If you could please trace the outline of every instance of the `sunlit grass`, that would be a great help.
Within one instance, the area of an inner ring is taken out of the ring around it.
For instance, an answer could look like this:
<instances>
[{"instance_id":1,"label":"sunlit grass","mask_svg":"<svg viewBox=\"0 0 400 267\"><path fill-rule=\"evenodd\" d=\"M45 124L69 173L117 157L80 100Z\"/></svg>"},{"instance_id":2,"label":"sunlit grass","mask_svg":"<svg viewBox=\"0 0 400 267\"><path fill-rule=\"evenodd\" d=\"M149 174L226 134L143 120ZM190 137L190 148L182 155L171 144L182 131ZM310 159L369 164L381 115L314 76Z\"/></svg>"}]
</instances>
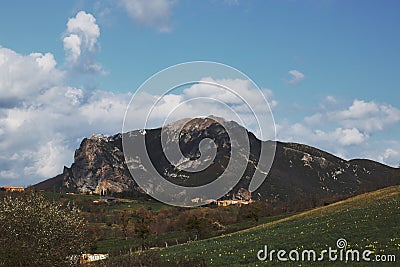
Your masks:
<instances>
[{"instance_id":1,"label":"sunlit grass","mask_svg":"<svg viewBox=\"0 0 400 267\"><path fill-rule=\"evenodd\" d=\"M351 198L334 204L273 221L253 228L224 236L172 247L160 250L161 257L169 262L179 258L201 256L210 266L261 266L267 264L258 260L256 255L258 250L262 249L265 245L272 249L298 250L309 249L320 251L329 247L336 248L336 239L343 238L347 239L349 249L370 250L375 254L395 254L398 262L400 259L400 185L384 189ZM315 265L330 264L343 265L343 262L325 262L314 263ZM302 266L313 265L313 263L299 262ZM366 262L359 262L360 267ZM287 265L294 265L292 261Z\"/></svg>"}]
</instances>

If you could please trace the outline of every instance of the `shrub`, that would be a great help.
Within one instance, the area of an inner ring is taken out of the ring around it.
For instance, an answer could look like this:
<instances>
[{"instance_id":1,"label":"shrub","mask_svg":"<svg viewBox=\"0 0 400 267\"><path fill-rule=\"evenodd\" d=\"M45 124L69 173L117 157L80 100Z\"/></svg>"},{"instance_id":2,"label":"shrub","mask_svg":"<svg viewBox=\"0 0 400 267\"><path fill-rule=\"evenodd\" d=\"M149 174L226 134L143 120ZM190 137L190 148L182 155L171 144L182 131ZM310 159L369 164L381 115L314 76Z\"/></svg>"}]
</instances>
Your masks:
<instances>
[{"instance_id":1,"label":"shrub","mask_svg":"<svg viewBox=\"0 0 400 267\"><path fill-rule=\"evenodd\" d=\"M47 200L41 195L32 192L20 195L9 195L0 200L0 266L64 266L69 264L74 255L79 255L89 247L89 243L86 234L85 221L80 217L77 209L68 205L65 209L59 203L51 202Z\"/></svg>"}]
</instances>

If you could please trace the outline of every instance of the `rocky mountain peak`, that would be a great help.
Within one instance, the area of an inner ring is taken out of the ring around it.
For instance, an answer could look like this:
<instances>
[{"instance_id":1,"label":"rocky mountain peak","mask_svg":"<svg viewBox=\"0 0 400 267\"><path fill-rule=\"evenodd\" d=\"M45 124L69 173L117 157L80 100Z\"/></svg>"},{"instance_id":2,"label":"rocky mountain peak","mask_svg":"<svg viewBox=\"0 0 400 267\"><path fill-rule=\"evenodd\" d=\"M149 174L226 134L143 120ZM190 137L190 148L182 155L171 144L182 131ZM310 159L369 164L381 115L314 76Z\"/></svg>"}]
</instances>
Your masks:
<instances>
[{"instance_id":1,"label":"rocky mountain peak","mask_svg":"<svg viewBox=\"0 0 400 267\"><path fill-rule=\"evenodd\" d=\"M299 200L312 196L317 199L321 199L334 196L348 195L360 193L391 185L400 184L399 170L368 160L345 160L318 149L303 144L277 142L275 159L271 169L264 183L250 196L254 199L269 200ZM179 147L182 153L187 159L184 164L190 164L200 157L199 144L205 138L211 139L216 147L216 155L211 165L203 171L190 173L180 170L168 161L163 152L161 141L162 129L137 130L124 134L134 141L136 137L145 136L148 154L157 172L169 181L182 186L197 186L211 182L223 173L229 161L231 148L229 136L223 125L229 128L242 127L235 122L212 116L204 118L184 119L163 127L169 138L178 131ZM74 162L69 168L65 167L62 174L34 186L40 189L60 190L87 193L120 192L129 191L141 195L143 191L131 176L125 161L122 145L122 134L117 134L112 136L94 135L84 139L75 153ZM247 167L240 181L224 198L231 198L242 195L249 187L250 181L257 165L261 142L251 133L246 131L250 142L250 153ZM144 177L148 176L147 170L141 165L140 159L134 158L129 160L129 164L140 171L140 175Z\"/></svg>"},{"instance_id":2,"label":"rocky mountain peak","mask_svg":"<svg viewBox=\"0 0 400 267\"><path fill-rule=\"evenodd\" d=\"M230 128L237 127L240 125L233 121L228 121L223 118L212 115L209 116L204 118L199 117L195 118L185 118L172 123L168 124L164 126L165 130L174 131L180 130L183 132L198 131L205 130L210 127L213 126L220 126L224 125Z\"/></svg>"}]
</instances>

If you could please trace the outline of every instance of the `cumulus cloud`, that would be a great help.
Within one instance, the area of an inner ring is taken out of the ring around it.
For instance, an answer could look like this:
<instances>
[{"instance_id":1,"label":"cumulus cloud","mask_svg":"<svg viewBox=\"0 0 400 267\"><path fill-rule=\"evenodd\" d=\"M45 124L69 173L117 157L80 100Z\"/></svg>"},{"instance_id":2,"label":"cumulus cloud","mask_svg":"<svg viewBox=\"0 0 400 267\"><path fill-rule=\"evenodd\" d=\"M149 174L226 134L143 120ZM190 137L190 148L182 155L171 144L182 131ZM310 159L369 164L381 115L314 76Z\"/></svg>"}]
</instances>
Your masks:
<instances>
[{"instance_id":1,"label":"cumulus cloud","mask_svg":"<svg viewBox=\"0 0 400 267\"><path fill-rule=\"evenodd\" d=\"M99 49L99 45L98 40L100 36L100 29L93 15L84 11L80 11L73 17L68 20L64 38L63 39L64 49L67 55L67 60L70 65L81 72L88 73L93 73L102 72L102 68L100 64L96 62L95 54Z\"/></svg>"},{"instance_id":2,"label":"cumulus cloud","mask_svg":"<svg viewBox=\"0 0 400 267\"><path fill-rule=\"evenodd\" d=\"M81 54L81 41L80 37L76 34L70 34L63 39L64 43L64 49L69 53L68 55L68 59L70 62L75 63L77 62Z\"/></svg>"},{"instance_id":3,"label":"cumulus cloud","mask_svg":"<svg viewBox=\"0 0 400 267\"><path fill-rule=\"evenodd\" d=\"M89 96L85 104L80 105L78 112L82 119L88 126L93 132L111 135L121 131L122 127L123 119L127 106L131 98L131 93L117 94L109 92L101 91L96 91Z\"/></svg>"},{"instance_id":4,"label":"cumulus cloud","mask_svg":"<svg viewBox=\"0 0 400 267\"><path fill-rule=\"evenodd\" d=\"M56 62L53 55L49 53L44 54L40 53L33 53L27 56L21 55L9 49L0 47L0 108L5 107L12 107L18 104L33 97L39 93L61 82L64 76L64 73L56 68Z\"/></svg>"},{"instance_id":5,"label":"cumulus cloud","mask_svg":"<svg viewBox=\"0 0 400 267\"><path fill-rule=\"evenodd\" d=\"M338 143L344 146L359 144L363 143L367 138L368 140L368 135L365 134L361 132L356 128L352 128L348 129L337 128L334 132L327 136L331 136L338 141Z\"/></svg>"},{"instance_id":6,"label":"cumulus cloud","mask_svg":"<svg viewBox=\"0 0 400 267\"><path fill-rule=\"evenodd\" d=\"M57 68L57 63L52 53L33 53L29 55L21 55L10 49L0 47L0 151L0 183L28 185L53 176L61 172L63 165L70 165L73 159L73 152L78 146L81 140L93 133L113 134L121 131L123 117L131 95L97 91L89 91L66 84L66 73ZM177 94L170 94L161 97L160 104L154 108L154 127L159 126L163 123L156 120L177 107L176 118L196 116L203 112L233 119L231 110L221 112L220 107L204 102L198 103L189 101L194 98L209 97L226 104L234 111L246 119L251 117L249 109L237 96L224 90L200 84L189 87ZM68 20L63 40L67 63L75 70L85 73L99 73L102 69L95 59L95 55L99 50L100 29L93 15L81 11ZM155 28L160 31L171 31L170 17L173 1L155 0L153 1L123 1L125 7L134 20L147 26ZM204 81L219 83L229 87L234 85L239 95L244 96L251 107L257 111L266 109L265 104L249 82L238 80L215 80L206 77ZM135 107L139 118L145 117L148 110L160 96L143 93L141 97L141 104ZM277 104L270 90L265 89L261 91L269 101L273 109ZM143 127L138 123L137 128Z\"/></svg>"},{"instance_id":7,"label":"cumulus cloud","mask_svg":"<svg viewBox=\"0 0 400 267\"><path fill-rule=\"evenodd\" d=\"M73 157L73 152L78 146L82 138L88 136L92 133L113 134L121 131L124 112L130 98L130 94L115 94L98 91L89 92L76 88L64 86L58 86L50 89L25 105L7 109L0 115L0 147L2 154L0 161L0 170L4 171L0 176L0 180L14 173L13 177L18 178L17 183L25 184L45 178L51 177L61 172L63 166L71 164Z\"/></svg>"},{"instance_id":8,"label":"cumulus cloud","mask_svg":"<svg viewBox=\"0 0 400 267\"><path fill-rule=\"evenodd\" d=\"M296 85L300 83L305 77L305 75L299 71L297 70L290 70L288 73L293 77L287 82L292 85Z\"/></svg>"},{"instance_id":9,"label":"cumulus cloud","mask_svg":"<svg viewBox=\"0 0 400 267\"><path fill-rule=\"evenodd\" d=\"M335 154L346 158L359 157L363 157L375 160L392 166L396 166L400 160L400 144L390 139L380 140L380 137L376 137L377 133L387 130L393 126L393 131L400 121L400 110L386 103L378 103L374 101L367 101L355 99L348 107L332 110L332 108L324 111L313 114L304 118L303 121L292 124L287 122L277 126L278 131L277 137L282 140L306 143L323 149ZM384 149L383 148L385 142L391 142L391 147Z\"/></svg>"},{"instance_id":10,"label":"cumulus cloud","mask_svg":"<svg viewBox=\"0 0 400 267\"><path fill-rule=\"evenodd\" d=\"M368 102L361 100L356 99L353 103L348 109L336 112L332 112L328 114L329 119L339 121L342 125L347 126L351 125L360 129L361 130L369 132L379 131L383 130L386 126L390 126L399 122L400 120L400 110L390 105L386 104L380 104L373 101Z\"/></svg>"},{"instance_id":11,"label":"cumulus cloud","mask_svg":"<svg viewBox=\"0 0 400 267\"><path fill-rule=\"evenodd\" d=\"M50 53L43 54L39 53L32 53L31 56L36 59L35 60L40 68L42 68L43 71L48 72L54 69L57 63L56 62L53 55Z\"/></svg>"},{"instance_id":12,"label":"cumulus cloud","mask_svg":"<svg viewBox=\"0 0 400 267\"><path fill-rule=\"evenodd\" d=\"M98 39L100 35L100 31L99 27L96 23L96 20L93 15L90 14L83 11L79 11L75 17L68 20L67 27L67 33L75 33L80 35L80 37L84 44L84 47L90 51L94 51L96 48L97 39Z\"/></svg>"},{"instance_id":13,"label":"cumulus cloud","mask_svg":"<svg viewBox=\"0 0 400 267\"><path fill-rule=\"evenodd\" d=\"M391 140L393 141L385 142L385 141L380 143L373 149L366 149L367 151L368 152L364 153L365 157L380 162L391 165L391 166L396 167L400 167L400 142L396 140L397 141Z\"/></svg>"},{"instance_id":14,"label":"cumulus cloud","mask_svg":"<svg viewBox=\"0 0 400 267\"><path fill-rule=\"evenodd\" d=\"M165 95L157 95L146 93L140 93L134 97L141 100L131 105L128 113L135 117L134 122L129 122L128 130L142 128L146 124L148 128L159 127L164 124L173 122L183 118L198 117L204 117L213 115L236 121L244 126L260 138L265 140L270 139L275 139L275 133L274 124L264 97L265 97L270 104L272 109L278 104L273 98L272 92L268 89L258 90L253 84L246 80L236 79L214 79L210 77L205 77L198 83L192 84L185 87L174 90ZM254 116L266 123L260 125ZM235 94L227 89L219 86L224 86L234 90ZM147 112L151 110L148 118Z\"/></svg>"},{"instance_id":15,"label":"cumulus cloud","mask_svg":"<svg viewBox=\"0 0 400 267\"><path fill-rule=\"evenodd\" d=\"M93 133L110 135L121 132L123 120L127 106L132 96L131 94L119 94L102 91L90 91L67 85L63 77L63 73L56 68L57 63L51 54L40 54L36 53L26 56L21 55L9 49L0 49L0 82L1 98L8 99L12 96L19 100L20 104L0 106L0 148L2 152L0 156L0 183L6 183L28 185L56 175L61 172L64 165L68 166L72 163L74 151L84 137L89 136ZM171 120L200 115L204 112L232 119L232 113L236 112L246 120L251 118L251 113L242 100L235 95L218 87L201 84L194 84L180 91L162 96L145 93L140 94L140 104L134 107L138 123L134 126L138 129L144 126L139 123L141 118L146 118L148 111L158 99L160 103L154 108L149 126L160 127L165 121L157 120L176 108ZM204 77L203 81L219 83L229 87L234 86L238 94L246 98L250 106L256 110L266 110L265 102L260 98L260 92L249 83L241 80L216 80ZM222 110L216 103L190 101L202 97L211 98L226 104L233 110ZM273 108L277 105L270 90L265 89L261 91L269 100ZM6 75L10 70L15 75Z\"/></svg>"},{"instance_id":16,"label":"cumulus cloud","mask_svg":"<svg viewBox=\"0 0 400 267\"><path fill-rule=\"evenodd\" d=\"M170 0L137 0L133 1L129 0L120 0L120 4L134 21L144 26L154 28L160 32L170 32L172 28L171 23L172 7L176 1Z\"/></svg>"},{"instance_id":17,"label":"cumulus cloud","mask_svg":"<svg viewBox=\"0 0 400 267\"><path fill-rule=\"evenodd\" d=\"M296 123L287 127L280 125L279 129L278 136L287 140L290 141L304 142L308 144L312 144L320 147L321 145L326 147L333 148L338 145L341 147L357 145L362 143L370 137L366 134L361 132L355 128L337 128L333 130L329 131L318 129L314 130L300 123Z\"/></svg>"},{"instance_id":18,"label":"cumulus cloud","mask_svg":"<svg viewBox=\"0 0 400 267\"><path fill-rule=\"evenodd\" d=\"M377 103L374 101L367 102L367 101L355 99L352 104L348 108L340 110L327 111L323 113L317 113L305 118L305 123L311 124L336 123L343 127L349 128L354 127L364 132L371 133L384 130L386 128L400 122L400 110L386 103Z\"/></svg>"},{"instance_id":19,"label":"cumulus cloud","mask_svg":"<svg viewBox=\"0 0 400 267\"><path fill-rule=\"evenodd\" d=\"M52 136L50 140L42 140L45 141L37 146L37 150L25 151L21 154L23 159L28 159L29 164L25 165L23 169L24 176L29 176L33 177L37 176L42 177L50 177L55 174L60 173L60 169L66 162L70 162L72 157L72 149L67 143L66 137L59 133L57 133Z\"/></svg>"},{"instance_id":20,"label":"cumulus cloud","mask_svg":"<svg viewBox=\"0 0 400 267\"><path fill-rule=\"evenodd\" d=\"M73 159L73 152L77 147L82 138L94 133L100 133L111 134L120 132L125 109L131 96L127 94L115 94L98 91L91 92L65 84L65 73L57 68L57 63L52 53L33 53L29 55L21 55L10 49L0 47L0 148L2 152L0 156L0 184L6 183L28 185L53 176L61 172L63 165L70 165ZM74 29L78 27L73 22L69 28Z\"/></svg>"},{"instance_id":21,"label":"cumulus cloud","mask_svg":"<svg viewBox=\"0 0 400 267\"><path fill-rule=\"evenodd\" d=\"M205 77L201 81L217 84L219 84L228 88L235 88L235 93L226 89L219 87L201 83L192 86L184 90L184 94L185 98L202 97L208 97L217 99L225 103L236 106L241 105L243 109L246 104L242 101L245 99L249 101L249 105L252 109L261 110L265 110L265 103L264 99L260 98L260 94L257 93L258 89L254 88L249 80L233 79L214 79L209 77ZM278 103L277 101L273 99L273 94L271 90L266 88L261 91L264 96L268 101L269 104L272 109L276 107Z\"/></svg>"}]
</instances>

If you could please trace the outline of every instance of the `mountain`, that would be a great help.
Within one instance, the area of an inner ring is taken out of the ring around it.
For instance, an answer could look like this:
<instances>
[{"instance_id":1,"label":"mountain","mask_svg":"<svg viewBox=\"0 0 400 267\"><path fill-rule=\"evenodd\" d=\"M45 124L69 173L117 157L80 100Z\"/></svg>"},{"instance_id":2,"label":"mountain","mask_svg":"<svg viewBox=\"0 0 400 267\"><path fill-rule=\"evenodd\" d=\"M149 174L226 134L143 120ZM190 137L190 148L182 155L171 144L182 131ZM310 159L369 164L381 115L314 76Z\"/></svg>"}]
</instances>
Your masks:
<instances>
[{"instance_id":1,"label":"mountain","mask_svg":"<svg viewBox=\"0 0 400 267\"><path fill-rule=\"evenodd\" d=\"M212 116L205 118L185 119L168 125L163 128L167 144L171 144L170 139L175 135L179 136L179 147L186 160L178 163L187 167L192 167L201 156L201 140L210 139L215 143L215 158L208 168L198 172L190 172L184 171L171 164L163 152L161 142L162 128L141 130L124 133L124 137L135 146L135 142L144 138L149 157L157 172L172 183L188 187L203 185L213 181L227 169L233 147L226 129L233 131L241 131L246 133L250 144L250 153L247 159L247 167L238 183L222 198L247 198L249 194L248 190L251 178L256 170L262 145L275 146L275 157L270 172L265 180L258 189L251 194L252 199L273 201L314 202L313 205L332 198L354 195L393 185L400 184L399 170L370 160L361 159L345 160L313 147L301 144L266 141L261 141L237 123ZM131 176L125 162L122 143L122 133L111 136L92 136L83 140L79 148L75 151L74 162L70 167L64 167L63 173L33 186L39 190L51 190L87 193L114 193L129 192L134 195L141 196L145 195L144 191ZM130 167L135 169L136 173L151 180L151 173L142 165L140 157L132 158L128 160ZM224 123L225 129L220 122Z\"/></svg>"}]
</instances>

